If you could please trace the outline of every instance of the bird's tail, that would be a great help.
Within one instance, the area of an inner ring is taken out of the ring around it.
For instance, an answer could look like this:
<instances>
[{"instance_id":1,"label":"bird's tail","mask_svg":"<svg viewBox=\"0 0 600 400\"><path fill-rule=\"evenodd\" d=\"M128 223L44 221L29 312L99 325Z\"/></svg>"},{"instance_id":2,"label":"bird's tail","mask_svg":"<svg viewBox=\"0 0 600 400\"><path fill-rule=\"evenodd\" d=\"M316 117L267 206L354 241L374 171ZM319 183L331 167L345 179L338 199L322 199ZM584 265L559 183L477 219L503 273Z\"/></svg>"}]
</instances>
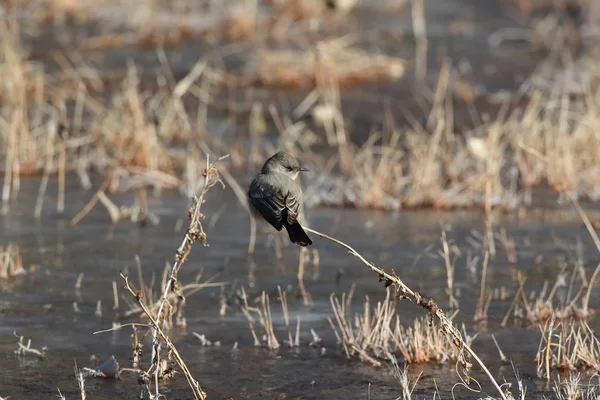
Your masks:
<instances>
[{"instance_id":1,"label":"bird's tail","mask_svg":"<svg viewBox=\"0 0 600 400\"><path fill-rule=\"evenodd\" d=\"M285 227L289 235L291 242L299 245L305 247L312 245L313 243L304 230L298 221L296 221L290 225L285 223Z\"/></svg>"}]
</instances>

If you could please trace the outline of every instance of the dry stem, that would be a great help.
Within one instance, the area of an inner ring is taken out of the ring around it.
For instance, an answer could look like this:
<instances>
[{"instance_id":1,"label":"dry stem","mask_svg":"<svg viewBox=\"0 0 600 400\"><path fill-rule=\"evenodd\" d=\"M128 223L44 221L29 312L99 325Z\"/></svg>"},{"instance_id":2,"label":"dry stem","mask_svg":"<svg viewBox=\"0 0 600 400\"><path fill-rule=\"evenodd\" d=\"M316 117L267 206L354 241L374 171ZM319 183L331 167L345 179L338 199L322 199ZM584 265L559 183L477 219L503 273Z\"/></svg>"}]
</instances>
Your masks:
<instances>
[{"instance_id":1,"label":"dry stem","mask_svg":"<svg viewBox=\"0 0 600 400\"><path fill-rule=\"evenodd\" d=\"M154 319L150 312L142 302L143 292L134 290L130 285L128 279L129 278L122 274L121 275L125 282L125 287L134 298L135 298L139 305L150 320L155 332L162 338L169 350L174 356L177 364L183 372L194 394L195 399L205 400L207 398L198 381L194 379L191 373L168 336L163 331L160 327L158 321ZM153 356L153 363L151 369L155 367L155 382L158 382L158 373L160 369L160 362L156 361L156 367L154 362L155 358ZM158 359L158 351L156 354L156 359ZM158 387L156 387L156 391L158 392Z\"/></svg>"},{"instance_id":2,"label":"dry stem","mask_svg":"<svg viewBox=\"0 0 600 400\"><path fill-rule=\"evenodd\" d=\"M194 199L193 209L190 209L190 224L182 243L176 252L175 261L171 270L169 279L164 288L162 297L156 315L156 319L149 316L155 328L153 335L152 365L148 371L149 376L153 374L157 377L159 372L160 358L160 342L158 339L159 334L168 345L170 343L169 339L162 333L158 324L162 324L163 316L163 311L168 301L169 292L174 292L183 298L183 294L179 292L179 287L177 275L182 265L190 254L192 245L195 241L200 241L207 247L206 236L201 223L204 216L201 212L201 207L204 202L204 197L208 191L218 183L224 185L220 179L217 169L211 164L207 154L206 161L206 168L204 172L204 185L199 197ZM186 375L197 399L204 399L206 396L196 381L192 379L191 375L183 363L178 361L182 370L187 371ZM143 307L145 313L148 314L145 308ZM156 387L157 394L158 396L158 387Z\"/></svg>"},{"instance_id":3,"label":"dry stem","mask_svg":"<svg viewBox=\"0 0 600 400\"><path fill-rule=\"evenodd\" d=\"M390 274L368 261L350 246L339 240L310 228L305 227L305 230L323 238L331 241L347 249L351 255L354 255L379 276L379 280L385 282L385 286L395 285L400 294L400 298L406 298L414 302L418 305L428 310L431 314L436 316L441 324L440 328L443 334L449 337L460 352L459 361L467 374L472 365L466 359L465 352L473 357L489 378L497 390L503 400L507 400L507 396L501 388L485 365L477 355L465 342L460 332L452 323L442 310L439 308L434 300L423 297L418 293L409 288L399 277L394 274Z\"/></svg>"}]
</instances>

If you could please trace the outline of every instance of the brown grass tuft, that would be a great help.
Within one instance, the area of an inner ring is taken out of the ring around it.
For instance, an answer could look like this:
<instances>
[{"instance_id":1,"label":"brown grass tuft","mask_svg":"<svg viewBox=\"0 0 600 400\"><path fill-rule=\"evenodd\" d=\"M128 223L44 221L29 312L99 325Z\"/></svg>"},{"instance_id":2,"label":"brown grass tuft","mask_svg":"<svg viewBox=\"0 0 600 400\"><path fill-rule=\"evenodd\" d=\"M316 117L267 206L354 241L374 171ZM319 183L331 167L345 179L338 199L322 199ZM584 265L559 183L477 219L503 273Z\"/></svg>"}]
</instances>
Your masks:
<instances>
[{"instance_id":1,"label":"brown grass tuft","mask_svg":"<svg viewBox=\"0 0 600 400\"><path fill-rule=\"evenodd\" d=\"M386 299L379 302L372 309L368 296L364 301L362 313L358 313L353 316L349 315L350 298L343 294L341 299L333 295L330 299L335 318L329 321L348 358L356 358L377 366L381 365L380 360L393 360L395 355L401 355L407 363L428 363L443 364L449 362L458 362L461 350L456 347L451 338L443 334L435 323L428 318L417 318L411 326L403 326L400 322L400 318L396 311L397 299L391 294L392 290L387 290ZM471 346L472 338L467 338L467 345Z\"/></svg>"},{"instance_id":2,"label":"brown grass tuft","mask_svg":"<svg viewBox=\"0 0 600 400\"><path fill-rule=\"evenodd\" d=\"M564 322L558 322L551 318L544 326L539 326L542 334L536 359L538 366L538 376L549 381L551 376L551 370L557 370L565 372L571 371L592 370L600 373L600 341L594 332L585 321L575 324L571 324Z\"/></svg>"}]
</instances>

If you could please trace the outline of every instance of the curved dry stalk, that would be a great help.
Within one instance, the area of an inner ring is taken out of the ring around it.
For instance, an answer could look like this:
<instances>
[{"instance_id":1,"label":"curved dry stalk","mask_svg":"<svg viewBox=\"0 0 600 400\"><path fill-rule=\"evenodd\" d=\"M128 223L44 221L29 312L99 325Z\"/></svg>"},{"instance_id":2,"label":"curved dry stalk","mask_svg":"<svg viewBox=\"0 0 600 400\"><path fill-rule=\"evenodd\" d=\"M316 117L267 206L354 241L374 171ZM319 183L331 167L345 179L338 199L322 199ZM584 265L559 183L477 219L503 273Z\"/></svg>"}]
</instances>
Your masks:
<instances>
[{"instance_id":1,"label":"curved dry stalk","mask_svg":"<svg viewBox=\"0 0 600 400\"><path fill-rule=\"evenodd\" d=\"M318 236L331 241L347 249L350 254L358 258L373 271L378 274L380 281L384 281L386 287L394 285L400 293L399 298L405 298L415 302L418 305L426 309L439 320L441 332L449 337L455 345L460 351L459 361L467 373L473 365L467 361L465 356L465 352L469 354L473 358L486 374L497 390L503 400L508 400L506 395L483 362L477 355L465 342L459 330L454 326L450 320L433 299L429 299L422 296L417 292L411 289L394 273L391 274L373 264L367 260L359 253L355 249L343 242L330 236L307 227L304 227L305 231L312 233Z\"/></svg>"}]
</instances>

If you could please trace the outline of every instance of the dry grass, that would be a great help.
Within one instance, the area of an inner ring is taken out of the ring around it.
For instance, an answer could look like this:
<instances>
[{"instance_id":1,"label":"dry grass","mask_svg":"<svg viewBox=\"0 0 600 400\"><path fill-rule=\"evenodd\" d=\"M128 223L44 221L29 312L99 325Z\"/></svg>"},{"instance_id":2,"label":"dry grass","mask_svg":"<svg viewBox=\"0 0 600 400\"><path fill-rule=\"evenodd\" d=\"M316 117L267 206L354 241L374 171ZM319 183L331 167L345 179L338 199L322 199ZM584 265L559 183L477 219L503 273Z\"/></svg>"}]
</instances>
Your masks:
<instances>
[{"instance_id":1,"label":"dry grass","mask_svg":"<svg viewBox=\"0 0 600 400\"><path fill-rule=\"evenodd\" d=\"M2 199L4 212L8 210L9 200L18 194L20 176L24 174L44 174L36 209L38 216L46 189L48 175L59 173L59 196L57 208L60 213L64 207L65 175L67 171L75 172L86 189L91 186L90 171L95 170L107 175L107 179L95 196L102 201L109 210L113 220L131 216L132 211L116 209L104 191L110 192L136 190L148 187L156 191L183 187L184 176L192 180L187 186L190 190L197 190L197 182L201 175L201 163L189 160L197 149L191 148L186 152L176 151L171 145L174 140L188 138L193 127L190 118L184 110L180 99L202 74L204 65L200 63L182 80L174 83L173 89L162 88L152 95L142 93L136 67L130 66L119 90L106 102L90 94L89 88L91 84L84 76L90 68L78 67L70 68L69 73L76 86L73 90L63 84L54 83L41 74L37 80L25 76L30 64L19 57L18 26L3 27L4 61L2 65L15 78L10 85L4 85L0 94L2 98L0 120L7 129L0 129L0 140L4 145L0 154L5 166ZM38 94L31 100L25 82L39 82L40 91L53 93L52 103L47 102L44 93ZM73 116L69 119L65 109L68 102L74 102ZM159 115L161 120L149 120L151 115Z\"/></svg>"},{"instance_id":2,"label":"dry grass","mask_svg":"<svg viewBox=\"0 0 600 400\"><path fill-rule=\"evenodd\" d=\"M344 294L341 299L333 295L330 299L335 318L329 319L338 341L343 347L348 358L356 358L377 366L381 365L381 360L394 360L395 355L401 355L406 363L432 363L441 364L459 361L460 351L454 344L452 339L442 333L437 325L428 318L417 318L411 326L406 327L401 324L400 317L396 312L397 301L392 294L392 290L388 290L385 300L378 302L373 309L368 298L365 299L362 313L358 313L353 316L349 314L351 299ZM473 338L466 336L466 344L470 346Z\"/></svg>"},{"instance_id":3,"label":"dry grass","mask_svg":"<svg viewBox=\"0 0 600 400\"><path fill-rule=\"evenodd\" d=\"M401 389L401 395L395 400L408 400L412 399L412 394L415 388L419 381L421 374L419 374L413 383L410 382L408 376L408 371L409 367L405 364L403 368L401 369L395 357L392 357L391 362L389 367L391 375L395 378Z\"/></svg>"},{"instance_id":4,"label":"dry grass","mask_svg":"<svg viewBox=\"0 0 600 400\"><path fill-rule=\"evenodd\" d=\"M413 129L402 131L390 127L385 131L377 132L360 148L348 148L354 164L337 177L321 177L312 189L316 194L313 204L350 205L359 208L374 208L391 210L424 206L437 208L484 207L488 200L493 208L510 209L530 203L532 189L546 184L558 191L568 191L576 196L596 200L600 197L597 166L599 162L598 137L595 127L600 121L600 98L596 92L588 91L583 100L571 99L569 88L564 85L554 86L551 93L531 88L525 108L516 110L505 118L486 123L465 137L454 133L452 110L447 93L447 82L442 71L438 85L439 100L432 107L429 126L415 125Z\"/></svg>"},{"instance_id":5,"label":"dry grass","mask_svg":"<svg viewBox=\"0 0 600 400\"><path fill-rule=\"evenodd\" d=\"M120 191L137 191L142 204L146 196L145 189L151 189L154 194L175 189L191 196L198 191L202 168L198 160L202 145L197 145L199 138L210 140L216 149L224 147L219 139L207 135L208 108L214 101L213 95L223 88L241 88L248 85L277 86L318 86L322 88L383 79L396 79L403 75L407 63L400 59L365 51L351 45L354 40L347 38L322 41L298 51L261 47L260 54L242 75L229 73L200 61L179 81L175 80L164 50L160 47L156 50L161 70L156 89L144 90L137 64L130 63L125 71L103 71L101 65L85 54L89 51L101 50L102 35L82 44L65 43L66 52L53 52L42 57L52 59L60 68L58 72L46 73L44 63L30 61L24 38L32 28L15 15L25 15L36 21L54 20L57 31L64 28L61 18L73 19L78 23L100 22L108 30L126 29L140 35L136 40L147 45L162 46L195 37L194 28L180 28L186 19L203 17L196 24L201 26L204 21L219 26L227 23L227 8L208 1L208 11L200 5L179 1L171 5L157 5L143 0L130 7L108 0L91 7L89 2L42 1L35 10L25 3L15 3L0 26L0 70L14 79L0 83L0 160L4 177L2 192L2 211L8 212L10 201L17 198L22 175L43 175L35 215L40 218L50 176L58 174L58 212L64 211L67 173L77 176L82 186L88 189L94 187L90 173L99 172L105 179L97 188L88 206L71 223L76 224L98 201L105 206L113 222L127 219L156 222L154 217L142 205L120 206L111 201L111 194ZM274 21L292 16L294 21L302 21L309 16L295 8L303 2L290 2L286 5L272 5ZM105 44L122 46L132 42L127 33L120 33L124 40L112 40ZM242 13L247 19L257 12L255 2L244 2L244 7L255 7ZM123 20L112 18L120 7L125 7L122 16L131 16ZM240 165L249 160L234 157L233 164ZM271 20L267 28L254 27L257 32L273 29ZM304 5L311 15L319 13L309 5ZM190 101L199 103L196 110L189 110Z\"/></svg>"},{"instance_id":6,"label":"dry grass","mask_svg":"<svg viewBox=\"0 0 600 400\"><path fill-rule=\"evenodd\" d=\"M569 375L566 379L561 380L560 377L554 382L553 390L557 400L598 400L600 397L600 381L598 381L598 375L591 377L587 383L588 384L582 382L582 378L580 374Z\"/></svg>"},{"instance_id":7,"label":"dry grass","mask_svg":"<svg viewBox=\"0 0 600 400\"><path fill-rule=\"evenodd\" d=\"M142 305L139 305L128 296L122 296L121 299L128 305L123 312L124 317L129 317L133 315L138 315L143 321L147 320L147 316L143 311L142 306L155 314L159 310L162 301L161 294L161 290L167 285L172 267L168 262L164 269L158 286L154 285L155 279L153 275L149 284L143 275L142 268L139 257L136 257L136 272L138 280L138 289L142 291L144 295L140 300ZM185 303L184 299L203 289L214 287L222 287L227 283L223 282L214 282L212 278L202 280L203 276L202 270L191 282L180 285L177 292L173 291L169 292L167 296L167 300L170 310L166 315L162 322L162 329L169 330L175 327L185 328L188 325L184 315L185 307ZM118 302L115 303L115 309L120 307Z\"/></svg>"},{"instance_id":8,"label":"dry grass","mask_svg":"<svg viewBox=\"0 0 600 400\"><path fill-rule=\"evenodd\" d=\"M537 291L533 290L527 295L524 288L525 280L519 273L518 279L519 287L511 305L501 325L505 325L511 313L514 318L526 321L528 323L544 323L550 319L563 320L573 319L584 320L595 314L595 310L589 307L589 301L600 267L597 268L590 280L586 277L586 273L581 264L577 264L569 280L566 270L559 274L556 280L552 285L546 280L541 290ZM562 300L556 297L558 290L567 291L566 295Z\"/></svg>"},{"instance_id":9,"label":"dry grass","mask_svg":"<svg viewBox=\"0 0 600 400\"><path fill-rule=\"evenodd\" d=\"M555 282L550 290L548 281L545 282L540 292L532 291L528 299L524 289L525 280L519 272L518 277L519 288L501 324L505 326L511 313L514 309L514 316L530 323L535 323L558 320L586 320L595 314L595 310L590 307L590 299L600 272L600 263L595 269L592 276L588 279L581 253L579 251L578 258L574 264L572 274L567 284L568 275L565 266L557 277ZM600 239L595 231L589 218L578 202L572 195L567 195L595 244L596 248L600 253ZM567 290L566 295L559 301L555 301L556 293L561 290Z\"/></svg>"},{"instance_id":10,"label":"dry grass","mask_svg":"<svg viewBox=\"0 0 600 400\"><path fill-rule=\"evenodd\" d=\"M585 321L577 324L571 324L563 322L556 322L553 318L544 325L539 327L542 332L542 336L536 358L538 366L538 377L550 380L552 370L567 371L592 370L596 372L600 372L600 341L594 332Z\"/></svg>"},{"instance_id":11,"label":"dry grass","mask_svg":"<svg viewBox=\"0 0 600 400\"><path fill-rule=\"evenodd\" d=\"M250 331L254 341L254 346L262 346L274 351L280 350L280 342L276 337L271 308L270 299L268 294L263 291L258 300L258 307L250 306L248 300L245 290L242 289L242 298L244 303L242 307L242 311L247 319ZM298 316L296 320L296 325L294 329L295 335L293 334L290 319L286 292L282 291L278 286L279 302L280 302L285 324L288 334L288 339L283 341L291 348L299 347L300 318ZM258 319L258 324L261 330L258 334L255 326L257 317Z\"/></svg>"},{"instance_id":12,"label":"dry grass","mask_svg":"<svg viewBox=\"0 0 600 400\"><path fill-rule=\"evenodd\" d=\"M52 74L44 72L43 65L29 61L21 39L23 27L9 17L2 25L0 68L15 79L0 84L2 161L4 166L3 209L6 213L9 200L18 196L21 174L59 174L59 213L64 207L65 172L75 171L84 187L91 187L90 171L100 171L110 181L91 200L103 202L114 222L137 214L137 210L121 209L110 200L111 192L151 188L154 193L175 188L192 196L202 171L198 161L199 147L191 143L206 133L207 110L218 88L243 88L249 85L315 88L309 97L290 115L281 115L268 104L252 104L253 121L256 109L268 110L287 146L298 147L307 155L314 150L311 143L304 143L310 132L302 122L290 123L296 118L309 113L338 154L337 160L325 170L338 172L323 174L312 189L311 203L394 210L404 207L477 207L511 209L529 202L531 189L541 185L595 199L599 198L597 124L600 119L599 96L593 89L598 72L590 63L545 63L524 86L526 106L492 121L482 122L474 131L456 133L452 105L458 71L447 62L442 66L432 98L430 114L425 123L412 122L410 129L395 128L393 116L387 115L383 130L371 134L365 143L357 147L350 142L342 107L340 87L367 81L397 79L405 74L406 61L359 48L353 36L306 42L310 45L268 46L263 39L283 35L306 35L305 21L326 21L319 8L308 1L272 2L258 11L258 2L233 2L235 12L210 1L203 5L180 1L166 5L141 0L123 10L123 20L114 20L117 2L106 0L92 9L88 2L44 1L38 13L24 3L18 4L22 13L40 21L67 16L81 22L100 21L109 32L120 27L137 35L135 41L149 45L173 45L199 35L205 39L226 27L234 43L250 36L260 37L257 55L243 74L227 73L203 62L196 65L186 77L176 82L163 49L157 50L162 70L157 89L143 91L136 64L110 77L88 61L76 46L72 53L52 55L63 70ZM184 104L183 97L198 100L200 107L192 111ZM587 75L578 96L573 98L574 82ZM235 158L235 166L256 159L257 149L253 149L250 158ZM259 141L266 131L251 129L252 143ZM46 191L45 182L40 189L39 211ZM483 115L475 115L475 120L486 121ZM110 90L108 102L103 94ZM481 93L492 100L493 94ZM414 35L422 38L422 29Z\"/></svg>"}]
</instances>

